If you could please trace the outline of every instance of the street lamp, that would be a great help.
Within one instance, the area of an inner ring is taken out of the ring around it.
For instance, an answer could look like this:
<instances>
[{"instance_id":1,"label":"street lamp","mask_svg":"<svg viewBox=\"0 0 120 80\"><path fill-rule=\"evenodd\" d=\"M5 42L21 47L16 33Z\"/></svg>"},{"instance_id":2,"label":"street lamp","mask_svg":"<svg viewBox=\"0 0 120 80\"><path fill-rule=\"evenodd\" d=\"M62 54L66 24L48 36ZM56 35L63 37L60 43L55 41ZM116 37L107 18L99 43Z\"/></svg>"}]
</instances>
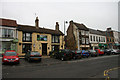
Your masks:
<instances>
[{"instance_id":1,"label":"street lamp","mask_svg":"<svg viewBox=\"0 0 120 80\"><path fill-rule=\"evenodd\" d=\"M65 34L65 24L69 23L66 21L64 21L64 36Z\"/></svg>"}]
</instances>

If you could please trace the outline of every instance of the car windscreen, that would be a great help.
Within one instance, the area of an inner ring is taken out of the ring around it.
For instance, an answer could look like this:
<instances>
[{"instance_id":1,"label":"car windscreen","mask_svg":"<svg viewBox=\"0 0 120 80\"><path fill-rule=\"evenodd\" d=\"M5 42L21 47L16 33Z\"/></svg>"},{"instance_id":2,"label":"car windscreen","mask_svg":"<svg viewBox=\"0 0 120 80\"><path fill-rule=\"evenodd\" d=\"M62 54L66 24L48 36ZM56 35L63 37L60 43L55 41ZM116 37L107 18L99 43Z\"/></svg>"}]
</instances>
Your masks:
<instances>
[{"instance_id":1,"label":"car windscreen","mask_svg":"<svg viewBox=\"0 0 120 80\"><path fill-rule=\"evenodd\" d=\"M67 50L63 50L63 52L67 53L65 54L69 53L68 54L72 52L73 51Z\"/></svg>"},{"instance_id":2,"label":"car windscreen","mask_svg":"<svg viewBox=\"0 0 120 80\"><path fill-rule=\"evenodd\" d=\"M16 56L17 55L16 52L7 52L6 51L5 56Z\"/></svg>"},{"instance_id":3,"label":"car windscreen","mask_svg":"<svg viewBox=\"0 0 120 80\"><path fill-rule=\"evenodd\" d=\"M79 50L75 52L80 53L82 52Z\"/></svg>"},{"instance_id":4,"label":"car windscreen","mask_svg":"<svg viewBox=\"0 0 120 80\"><path fill-rule=\"evenodd\" d=\"M105 50L101 50L99 51L103 51Z\"/></svg>"},{"instance_id":5,"label":"car windscreen","mask_svg":"<svg viewBox=\"0 0 120 80\"><path fill-rule=\"evenodd\" d=\"M94 50L90 50L90 52L97 52Z\"/></svg>"},{"instance_id":6,"label":"car windscreen","mask_svg":"<svg viewBox=\"0 0 120 80\"><path fill-rule=\"evenodd\" d=\"M40 53L38 52L31 52L31 55L40 55Z\"/></svg>"}]
</instances>

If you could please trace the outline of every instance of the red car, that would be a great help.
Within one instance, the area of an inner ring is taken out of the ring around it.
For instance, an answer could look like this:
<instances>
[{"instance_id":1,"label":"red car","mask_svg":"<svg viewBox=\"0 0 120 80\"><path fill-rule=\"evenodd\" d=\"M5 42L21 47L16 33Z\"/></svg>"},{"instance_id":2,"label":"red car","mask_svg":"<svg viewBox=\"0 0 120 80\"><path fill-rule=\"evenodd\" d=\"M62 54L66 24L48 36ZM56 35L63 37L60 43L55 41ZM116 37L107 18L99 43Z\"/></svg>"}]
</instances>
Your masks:
<instances>
[{"instance_id":1,"label":"red car","mask_svg":"<svg viewBox=\"0 0 120 80\"><path fill-rule=\"evenodd\" d=\"M15 63L19 64L19 58L17 53L13 50L7 50L3 55L2 53L3 58L2 56L2 64L7 63Z\"/></svg>"},{"instance_id":2,"label":"red car","mask_svg":"<svg viewBox=\"0 0 120 80\"><path fill-rule=\"evenodd\" d=\"M96 52L100 55L104 55L104 51L99 49L96 49Z\"/></svg>"}]
</instances>

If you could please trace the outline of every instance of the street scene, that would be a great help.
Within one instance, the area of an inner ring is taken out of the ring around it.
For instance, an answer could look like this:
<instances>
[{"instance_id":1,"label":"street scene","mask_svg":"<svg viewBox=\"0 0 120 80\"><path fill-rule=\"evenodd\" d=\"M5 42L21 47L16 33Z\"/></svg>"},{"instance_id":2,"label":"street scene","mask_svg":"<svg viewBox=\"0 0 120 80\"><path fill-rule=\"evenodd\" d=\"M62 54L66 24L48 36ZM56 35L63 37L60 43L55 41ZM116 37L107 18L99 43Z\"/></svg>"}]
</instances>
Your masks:
<instances>
[{"instance_id":1,"label":"street scene","mask_svg":"<svg viewBox=\"0 0 120 80\"><path fill-rule=\"evenodd\" d=\"M105 2L101 0L95 1L96 2L91 1L75 0L68 1L68 0L63 1L63 0L59 1L55 0L50 1L42 1L44 0L37 1L31 0L30 2L26 0L22 2L18 0L12 2L10 1L2 0L0 4L1 4L2 8L2 15L0 15L0 79L28 79L44 79L42 78L48 79L52 78L57 79L80 79L103 80L120 80L120 26L119 22L120 18L120 0L113 1L113 0Z\"/></svg>"},{"instance_id":2,"label":"street scene","mask_svg":"<svg viewBox=\"0 0 120 80\"><path fill-rule=\"evenodd\" d=\"M17 65L12 65L14 64L8 65L3 65L2 72L3 70L2 74L3 78L34 78L97 78L105 78L108 76L104 76L104 72L105 70L114 68L118 67L118 65L119 55L112 55L108 56L109 55L105 56L93 57L81 59L75 60L65 61L61 61L56 59L50 58L44 58L43 57L42 62L33 62L29 63L29 62L23 59L20 59L21 63ZM118 70L120 70L120 69L116 70L113 70L109 72L109 77L112 78L118 78Z\"/></svg>"}]
</instances>

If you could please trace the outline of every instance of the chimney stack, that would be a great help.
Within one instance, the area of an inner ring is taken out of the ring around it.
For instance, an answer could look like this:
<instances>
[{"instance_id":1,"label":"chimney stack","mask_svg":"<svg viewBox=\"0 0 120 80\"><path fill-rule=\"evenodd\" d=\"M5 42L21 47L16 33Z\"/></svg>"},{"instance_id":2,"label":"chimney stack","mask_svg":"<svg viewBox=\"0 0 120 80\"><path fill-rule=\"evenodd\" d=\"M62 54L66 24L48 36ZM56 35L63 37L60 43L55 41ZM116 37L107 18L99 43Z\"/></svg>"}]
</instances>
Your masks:
<instances>
[{"instance_id":1,"label":"chimney stack","mask_svg":"<svg viewBox=\"0 0 120 80\"><path fill-rule=\"evenodd\" d=\"M110 26L108 29L107 27L107 31L111 31L112 30Z\"/></svg>"},{"instance_id":2,"label":"chimney stack","mask_svg":"<svg viewBox=\"0 0 120 80\"><path fill-rule=\"evenodd\" d=\"M35 27L38 28L39 28L39 20L37 16L35 22Z\"/></svg>"},{"instance_id":3,"label":"chimney stack","mask_svg":"<svg viewBox=\"0 0 120 80\"><path fill-rule=\"evenodd\" d=\"M59 23L57 22L56 21L55 30L59 31Z\"/></svg>"}]
</instances>

